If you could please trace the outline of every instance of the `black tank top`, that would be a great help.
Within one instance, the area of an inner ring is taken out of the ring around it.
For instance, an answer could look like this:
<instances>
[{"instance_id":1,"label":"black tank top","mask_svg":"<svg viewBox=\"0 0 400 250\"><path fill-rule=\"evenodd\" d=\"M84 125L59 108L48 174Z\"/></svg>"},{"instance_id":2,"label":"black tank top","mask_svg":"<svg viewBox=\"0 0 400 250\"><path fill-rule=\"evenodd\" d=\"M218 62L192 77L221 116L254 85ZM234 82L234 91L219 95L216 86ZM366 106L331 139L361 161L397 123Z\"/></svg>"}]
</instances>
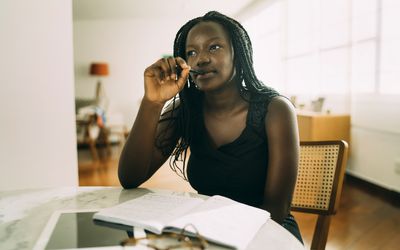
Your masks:
<instances>
[{"instance_id":1,"label":"black tank top","mask_svg":"<svg viewBox=\"0 0 400 250\"><path fill-rule=\"evenodd\" d=\"M250 99L248 112L246 120L246 126L238 138L236 138L233 142L223 145L216 149L211 146L202 115L199 116L196 125L196 132L193 136L190 148L191 152L187 167L187 174L190 185L201 194L210 195L222 195L243 203L253 206L258 206L262 204L267 170L268 158L268 151L267 136L265 130L265 118L268 106L272 98L279 95L276 91L271 90L270 92L261 94L254 96Z\"/></svg>"}]
</instances>

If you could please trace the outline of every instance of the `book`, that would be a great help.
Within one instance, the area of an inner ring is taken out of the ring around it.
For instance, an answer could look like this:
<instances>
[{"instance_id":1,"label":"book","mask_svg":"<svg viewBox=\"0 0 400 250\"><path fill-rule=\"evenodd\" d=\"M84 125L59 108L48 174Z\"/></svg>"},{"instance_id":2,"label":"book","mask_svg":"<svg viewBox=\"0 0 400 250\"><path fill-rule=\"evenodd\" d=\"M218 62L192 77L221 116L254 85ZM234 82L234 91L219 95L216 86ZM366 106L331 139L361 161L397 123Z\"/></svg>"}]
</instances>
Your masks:
<instances>
[{"instance_id":1,"label":"book","mask_svg":"<svg viewBox=\"0 0 400 250\"><path fill-rule=\"evenodd\" d=\"M142 228L156 234L161 234L165 232L171 232L180 233L186 225L192 224L207 241L222 245L236 249L245 249L263 224L270 218L270 214L264 210L243 204L222 196L211 196L205 200L200 198L160 193L149 193L135 199L130 200L115 206L103 209L93 215L93 219L130 226ZM188 227L188 233L195 234L195 229Z\"/></svg>"}]
</instances>

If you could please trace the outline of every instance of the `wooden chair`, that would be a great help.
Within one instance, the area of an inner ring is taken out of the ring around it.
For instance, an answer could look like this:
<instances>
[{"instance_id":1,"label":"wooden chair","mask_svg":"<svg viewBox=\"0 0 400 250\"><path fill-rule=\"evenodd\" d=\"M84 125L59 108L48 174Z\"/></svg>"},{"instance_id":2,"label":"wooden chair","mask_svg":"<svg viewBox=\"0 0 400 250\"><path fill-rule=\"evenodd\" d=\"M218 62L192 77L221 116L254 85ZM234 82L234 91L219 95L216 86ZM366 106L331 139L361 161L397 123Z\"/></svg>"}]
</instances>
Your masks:
<instances>
[{"instance_id":1,"label":"wooden chair","mask_svg":"<svg viewBox=\"0 0 400 250\"><path fill-rule=\"evenodd\" d=\"M300 142L300 157L297 180L291 206L291 210L301 212L317 214L318 217L312 240L311 249L325 249L325 247L328 235L331 216L335 214L339 203L347 160L348 146L345 141L315 141L311 142Z\"/></svg>"},{"instance_id":2,"label":"wooden chair","mask_svg":"<svg viewBox=\"0 0 400 250\"><path fill-rule=\"evenodd\" d=\"M97 163L102 160L100 156L99 151L97 147L98 144L106 146L106 151L105 156L101 157L106 159L111 156L111 147L109 139L109 129L103 126L102 127L98 126L97 121L97 114L93 114L88 116L83 119L77 119L76 122L77 130L83 134L81 140L78 140L78 145L88 145L94 162ZM92 129L98 131L93 134L91 133Z\"/></svg>"}]
</instances>

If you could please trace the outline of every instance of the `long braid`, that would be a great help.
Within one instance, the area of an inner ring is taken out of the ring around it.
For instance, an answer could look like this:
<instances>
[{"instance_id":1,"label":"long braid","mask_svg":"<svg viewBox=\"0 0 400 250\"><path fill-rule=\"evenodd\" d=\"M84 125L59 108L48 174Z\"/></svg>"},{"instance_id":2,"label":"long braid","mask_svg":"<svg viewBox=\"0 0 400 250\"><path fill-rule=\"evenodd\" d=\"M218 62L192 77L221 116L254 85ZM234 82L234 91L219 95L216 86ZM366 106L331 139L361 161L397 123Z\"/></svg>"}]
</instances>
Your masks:
<instances>
[{"instance_id":1,"label":"long braid","mask_svg":"<svg viewBox=\"0 0 400 250\"><path fill-rule=\"evenodd\" d=\"M206 15L190 20L178 31L174 41L174 57L180 57L186 60L186 40L189 32L197 23L208 21L212 21L221 24L227 30L230 35L235 57L235 66L240 78L244 81L244 86L241 82L239 88L243 98L247 99L245 92L267 94L274 90L265 86L256 76L253 66L253 55L252 44L247 32L239 22L216 11L209 11ZM192 135L194 134L194 124L201 111L201 102L202 92L196 89L194 81L189 77L189 84L186 84L183 90L179 93L179 97L173 98L173 108L172 112L177 112L176 117L169 119L169 123L175 125L175 131L174 135L180 138L172 153L170 160L170 166L178 175L187 181L186 170L186 165L187 151L191 144ZM177 161L182 161L182 167L178 167ZM178 106L174 106L177 99L178 98L180 102ZM160 147L165 143L160 142L156 144ZM163 138L167 140L171 138Z\"/></svg>"}]
</instances>

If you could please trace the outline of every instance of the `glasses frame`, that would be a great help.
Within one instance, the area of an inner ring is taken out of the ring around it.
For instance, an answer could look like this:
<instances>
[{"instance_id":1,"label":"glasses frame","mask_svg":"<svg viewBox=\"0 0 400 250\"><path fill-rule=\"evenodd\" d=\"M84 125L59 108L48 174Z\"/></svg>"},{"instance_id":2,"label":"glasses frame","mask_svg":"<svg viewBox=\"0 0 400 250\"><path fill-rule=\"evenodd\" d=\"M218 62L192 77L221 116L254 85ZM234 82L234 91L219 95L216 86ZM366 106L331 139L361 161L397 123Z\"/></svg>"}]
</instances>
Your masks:
<instances>
[{"instance_id":1,"label":"glasses frame","mask_svg":"<svg viewBox=\"0 0 400 250\"><path fill-rule=\"evenodd\" d=\"M202 235L198 231L196 227L192 224L188 224L178 233L164 233L160 235L154 234L146 235L146 237L142 237L138 238L130 237L120 242L120 245L124 247L127 246L133 246L142 245L155 250L172 250L180 248L199 249L203 250L208 247L208 243ZM152 243L146 241L157 240L162 240L165 239L175 239L180 243L172 245L165 248L161 248ZM191 226L194 229L195 233L193 236L187 236L187 233L191 232L186 229Z\"/></svg>"}]
</instances>

